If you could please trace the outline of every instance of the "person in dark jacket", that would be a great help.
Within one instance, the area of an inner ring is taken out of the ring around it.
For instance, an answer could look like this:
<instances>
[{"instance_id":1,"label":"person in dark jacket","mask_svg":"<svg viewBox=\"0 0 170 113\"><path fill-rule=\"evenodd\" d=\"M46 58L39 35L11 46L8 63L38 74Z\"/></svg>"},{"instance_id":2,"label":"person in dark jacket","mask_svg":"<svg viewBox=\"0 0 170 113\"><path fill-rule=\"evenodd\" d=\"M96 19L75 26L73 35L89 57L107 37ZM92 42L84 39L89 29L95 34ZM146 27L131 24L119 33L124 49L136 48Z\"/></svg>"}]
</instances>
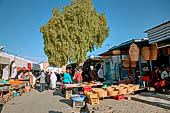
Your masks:
<instances>
[{"instance_id":1,"label":"person in dark jacket","mask_svg":"<svg viewBox=\"0 0 170 113\"><path fill-rule=\"evenodd\" d=\"M50 80L51 74L52 73L48 72L45 79L46 81L47 86L47 90L50 89Z\"/></svg>"},{"instance_id":2,"label":"person in dark jacket","mask_svg":"<svg viewBox=\"0 0 170 113\"><path fill-rule=\"evenodd\" d=\"M83 82L88 82L92 81L92 77L91 79L90 75L86 74L85 75Z\"/></svg>"}]
</instances>

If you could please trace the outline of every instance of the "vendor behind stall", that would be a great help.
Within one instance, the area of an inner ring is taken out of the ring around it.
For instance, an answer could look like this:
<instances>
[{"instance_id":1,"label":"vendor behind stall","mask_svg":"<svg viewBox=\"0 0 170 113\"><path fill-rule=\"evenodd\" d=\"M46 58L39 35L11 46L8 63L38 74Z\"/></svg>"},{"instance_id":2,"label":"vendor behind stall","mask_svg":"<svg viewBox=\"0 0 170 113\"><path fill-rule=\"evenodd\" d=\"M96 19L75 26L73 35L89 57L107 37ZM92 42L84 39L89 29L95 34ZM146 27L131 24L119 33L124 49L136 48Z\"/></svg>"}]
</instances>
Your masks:
<instances>
[{"instance_id":1,"label":"vendor behind stall","mask_svg":"<svg viewBox=\"0 0 170 113\"><path fill-rule=\"evenodd\" d=\"M160 74L159 68L158 67L154 67L154 69L151 73L150 78L151 86L155 88L155 91L162 92L165 87L165 80L162 80Z\"/></svg>"}]
</instances>

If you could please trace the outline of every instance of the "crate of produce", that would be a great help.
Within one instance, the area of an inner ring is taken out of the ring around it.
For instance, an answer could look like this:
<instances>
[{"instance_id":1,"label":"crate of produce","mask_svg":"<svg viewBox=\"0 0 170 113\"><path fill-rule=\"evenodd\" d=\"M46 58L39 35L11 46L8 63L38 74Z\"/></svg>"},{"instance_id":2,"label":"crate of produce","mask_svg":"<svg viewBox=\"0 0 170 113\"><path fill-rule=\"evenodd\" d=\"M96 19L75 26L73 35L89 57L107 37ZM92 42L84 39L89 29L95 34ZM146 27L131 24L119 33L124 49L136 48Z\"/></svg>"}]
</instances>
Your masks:
<instances>
[{"instance_id":1,"label":"crate of produce","mask_svg":"<svg viewBox=\"0 0 170 113\"><path fill-rule=\"evenodd\" d=\"M98 93L94 92L86 92L85 95L89 98L98 98Z\"/></svg>"},{"instance_id":2,"label":"crate of produce","mask_svg":"<svg viewBox=\"0 0 170 113\"><path fill-rule=\"evenodd\" d=\"M91 105L98 104L99 104L99 98L91 98L90 100L89 98L89 102Z\"/></svg>"}]
</instances>

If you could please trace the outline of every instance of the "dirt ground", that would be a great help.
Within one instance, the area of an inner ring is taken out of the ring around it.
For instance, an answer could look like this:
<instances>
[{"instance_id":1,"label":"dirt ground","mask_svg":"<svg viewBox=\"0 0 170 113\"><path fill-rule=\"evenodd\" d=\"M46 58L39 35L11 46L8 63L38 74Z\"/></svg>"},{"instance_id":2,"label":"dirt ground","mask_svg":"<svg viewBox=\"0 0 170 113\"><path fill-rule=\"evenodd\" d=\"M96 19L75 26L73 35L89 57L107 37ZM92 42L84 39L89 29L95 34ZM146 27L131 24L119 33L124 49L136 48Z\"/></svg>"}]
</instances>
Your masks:
<instances>
[{"instance_id":1,"label":"dirt ground","mask_svg":"<svg viewBox=\"0 0 170 113\"><path fill-rule=\"evenodd\" d=\"M65 98L63 96L62 98L61 91L59 90L55 91L49 90L43 91L45 92L40 92L36 90L32 90L31 93L25 94L24 94L21 96L16 97L11 100L3 106L1 113L71 113L75 112L75 108L74 110L71 105L71 101L63 99ZM168 110L153 106L130 100L120 100L120 101L109 99L105 99L107 100L101 100L99 105L93 105L96 106L101 107L108 106L113 107L114 113L170 113L170 111ZM91 109L93 106L90 105Z\"/></svg>"}]
</instances>

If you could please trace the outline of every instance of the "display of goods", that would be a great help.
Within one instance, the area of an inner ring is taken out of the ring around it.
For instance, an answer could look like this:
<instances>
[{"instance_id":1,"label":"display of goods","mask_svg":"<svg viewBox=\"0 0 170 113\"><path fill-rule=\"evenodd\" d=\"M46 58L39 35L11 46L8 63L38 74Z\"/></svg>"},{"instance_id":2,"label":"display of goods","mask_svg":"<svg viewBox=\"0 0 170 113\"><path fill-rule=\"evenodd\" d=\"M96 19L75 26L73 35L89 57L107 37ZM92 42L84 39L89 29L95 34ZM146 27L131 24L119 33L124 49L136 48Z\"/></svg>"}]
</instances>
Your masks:
<instances>
[{"instance_id":1,"label":"display of goods","mask_svg":"<svg viewBox=\"0 0 170 113\"><path fill-rule=\"evenodd\" d=\"M104 89L108 92L113 91L115 89L111 87L105 87L107 88L102 88Z\"/></svg>"},{"instance_id":2,"label":"display of goods","mask_svg":"<svg viewBox=\"0 0 170 113\"><path fill-rule=\"evenodd\" d=\"M80 86L84 86L84 84L80 84Z\"/></svg>"},{"instance_id":3,"label":"display of goods","mask_svg":"<svg viewBox=\"0 0 170 113\"><path fill-rule=\"evenodd\" d=\"M158 51L156 45L152 45L148 48L150 48L150 60L156 60L157 58Z\"/></svg>"},{"instance_id":4,"label":"display of goods","mask_svg":"<svg viewBox=\"0 0 170 113\"><path fill-rule=\"evenodd\" d=\"M98 93L98 97L102 98L100 97L106 97L107 95L107 91L103 89L99 88L94 88L91 90L97 93Z\"/></svg>"},{"instance_id":5,"label":"display of goods","mask_svg":"<svg viewBox=\"0 0 170 113\"><path fill-rule=\"evenodd\" d=\"M137 66L137 62L135 61L131 61L131 65L130 63L131 67L136 67Z\"/></svg>"},{"instance_id":6,"label":"display of goods","mask_svg":"<svg viewBox=\"0 0 170 113\"><path fill-rule=\"evenodd\" d=\"M83 87L83 92L90 91L92 87L90 86L88 87Z\"/></svg>"},{"instance_id":7,"label":"display of goods","mask_svg":"<svg viewBox=\"0 0 170 113\"><path fill-rule=\"evenodd\" d=\"M134 90L139 90L140 85L135 85L133 86Z\"/></svg>"},{"instance_id":8,"label":"display of goods","mask_svg":"<svg viewBox=\"0 0 170 113\"><path fill-rule=\"evenodd\" d=\"M21 81L17 80L15 81L9 81L11 85L12 84L24 84L24 81Z\"/></svg>"},{"instance_id":9,"label":"display of goods","mask_svg":"<svg viewBox=\"0 0 170 113\"><path fill-rule=\"evenodd\" d=\"M83 82L83 84L88 84L88 82Z\"/></svg>"},{"instance_id":10,"label":"display of goods","mask_svg":"<svg viewBox=\"0 0 170 113\"><path fill-rule=\"evenodd\" d=\"M112 51L113 55L120 55L121 51L119 50L114 50Z\"/></svg>"},{"instance_id":11,"label":"display of goods","mask_svg":"<svg viewBox=\"0 0 170 113\"><path fill-rule=\"evenodd\" d=\"M119 94L126 94L127 92L127 88L119 88L118 92L119 90Z\"/></svg>"},{"instance_id":12,"label":"display of goods","mask_svg":"<svg viewBox=\"0 0 170 113\"><path fill-rule=\"evenodd\" d=\"M135 88L131 86L127 88L127 92L129 93L133 93L134 89Z\"/></svg>"},{"instance_id":13,"label":"display of goods","mask_svg":"<svg viewBox=\"0 0 170 113\"><path fill-rule=\"evenodd\" d=\"M88 83L88 85L93 85L93 83Z\"/></svg>"},{"instance_id":14,"label":"display of goods","mask_svg":"<svg viewBox=\"0 0 170 113\"><path fill-rule=\"evenodd\" d=\"M128 61L123 61L123 67L129 67L130 65L130 61L126 60Z\"/></svg>"},{"instance_id":15,"label":"display of goods","mask_svg":"<svg viewBox=\"0 0 170 113\"><path fill-rule=\"evenodd\" d=\"M139 59L139 49L137 45L133 43L130 47L129 52L130 57L131 61L138 61Z\"/></svg>"},{"instance_id":16,"label":"display of goods","mask_svg":"<svg viewBox=\"0 0 170 113\"><path fill-rule=\"evenodd\" d=\"M94 92L86 92L85 95L89 98L98 98L98 93Z\"/></svg>"},{"instance_id":17,"label":"display of goods","mask_svg":"<svg viewBox=\"0 0 170 113\"><path fill-rule=\"evenodd\" d=\"M90 83L96 83L94 81L90 81Z\"/></svg>"},{"instance_id":18,"label":"display of goods","mask_svg":"<svg viewBox=\"0 0 170 113\"><path fill-rule=\"evenodd\" d=\"M9 88L9 86L3 86L3 90L8 90Z\"/></svg>"},{"instance_id":19,"label":"display of goods","mask_svg":"<svg viewBox=\"0 0 170 113\"><path fill-rule=\"evenodd\" d=\"M119 91L109 91L108 94L110 96L114 96L118 95Z\"/></svg>"},{"instance_id":20,"label":"display of goods","mask_svg":"<svg viewBox=\"0 0 170 113\"><path fill-rule=\"evenodd\" d=\"M1 79L0 81L0 85L4 85L5 84L9 85L10 83L8 81L4 80Z\"/></svg>"},{"instance_id":21,"label":"display of goods","mask_svg":"<svg viewBox=\"0 0 170 113\"><path fill-rule=\"evenodd\" d=\"M149 47L143 47L141 51L142 57L143 55L144 60L150 60L150 51Z\"/></svg>"}]
</instances>

